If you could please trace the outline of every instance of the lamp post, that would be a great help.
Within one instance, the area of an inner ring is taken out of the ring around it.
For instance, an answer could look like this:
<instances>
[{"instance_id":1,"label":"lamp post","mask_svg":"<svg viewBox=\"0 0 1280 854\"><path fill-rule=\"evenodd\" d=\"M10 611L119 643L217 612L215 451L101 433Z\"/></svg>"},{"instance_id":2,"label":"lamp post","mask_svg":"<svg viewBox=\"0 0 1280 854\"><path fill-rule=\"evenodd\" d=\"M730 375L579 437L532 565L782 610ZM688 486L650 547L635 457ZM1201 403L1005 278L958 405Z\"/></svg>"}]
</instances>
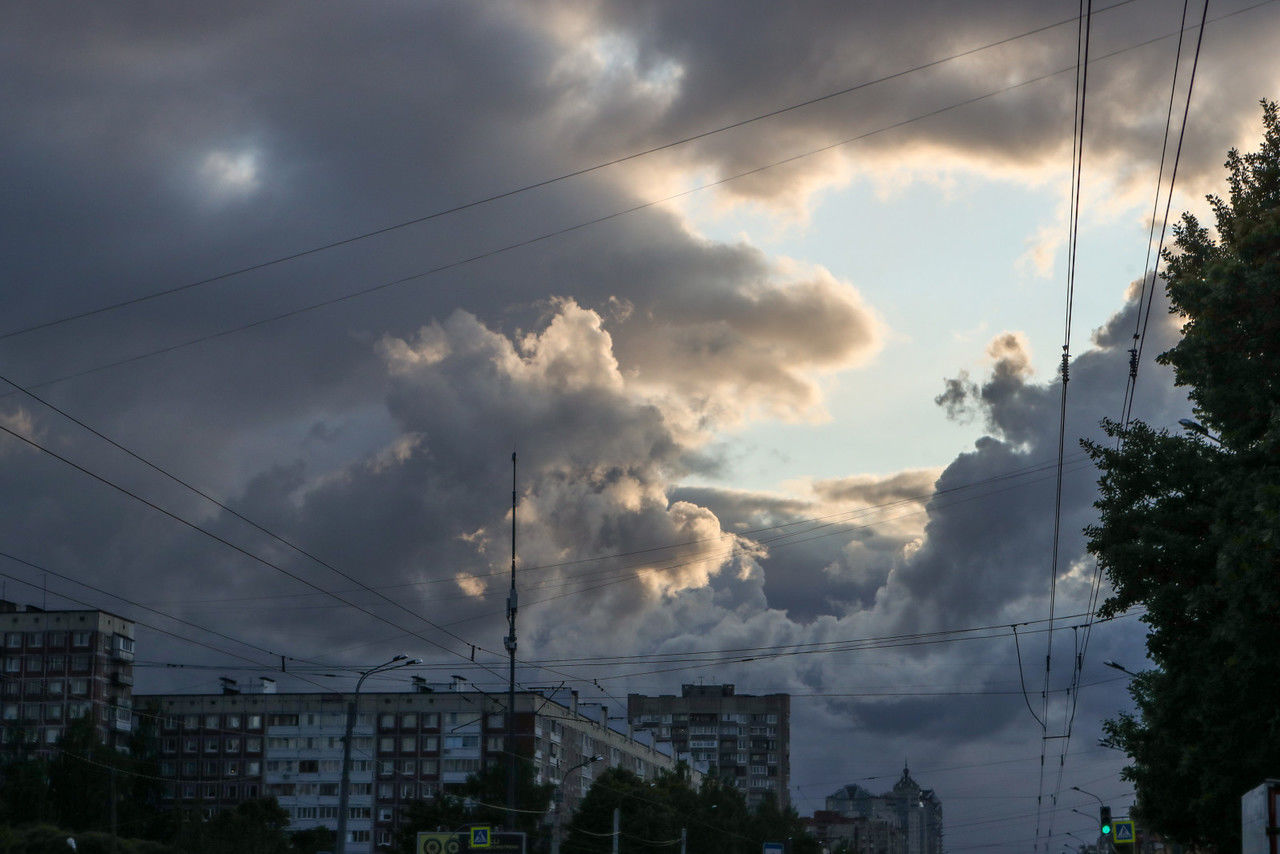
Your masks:
<instances>
[{"instance_id":1,"label":"lamp post","mask_svg":"<svg viewBox=\"0 0 1280 854\"><path fill-rule=\"evenodd\" d=\"M1205 426L1193 420L1184 418L1178 421L1179 425L1190 432L1196 433L1220 445L1224 444L1220 438L1211 434Z\"/></svg>"},{"instance_id":2,"label":"lamp post","mask_svg":"<svg viewBox=\"0 0 1280 854\"><path fill-rule=\"evenodd\" d=\"M335 846L339 854L345 854L350 783L351 748L359 694L364 681L371 675L406 666L421 664L420 659L410 659L404 654L398 654L391 659L373 668L362 672L356 683L352 698L347 707L339 797L338 818Z\"/></svg>"},{"instance_id":3,"label":"lamp post","mask_svg":"<svg viewBox=\"0 0 1280 854\"><path fill-rule=\"evenodd\" d=\"M1132 677L1136 678L1140 675L1129 670L1122 665L1113 660L1104 660L1103 662L1104 666L1120 671Z\"/></svg>"},{"instance_id":4,"label":"lamp post","mask_svg":"<svg viewBox=\"0 0 1280 854\"><path fill-rule=\"evenodd\" d=\"M1076 786L1071 786L1071 790L1079 792L1093 798L1098 801L1100 807L1105 806L1105 805L1101 798L1095 794L1086 791Z\"/></svg>"},{"instance_id":5,"label":"lamp post","mask_svg":"<svg viewBox=\"0 0 1280 854\"><path fill-rule=\"evenodd\" d=\"M569 777L573 772L586 767L603 759L603 755L593 755L583 760L566 770L561 776L560 782L556 789L557 798L555 820L552 843L552 854L559 854L560 850L561 822L562 815L561 808L563 801L563 788Z\"/></svg>"}]
</instances>

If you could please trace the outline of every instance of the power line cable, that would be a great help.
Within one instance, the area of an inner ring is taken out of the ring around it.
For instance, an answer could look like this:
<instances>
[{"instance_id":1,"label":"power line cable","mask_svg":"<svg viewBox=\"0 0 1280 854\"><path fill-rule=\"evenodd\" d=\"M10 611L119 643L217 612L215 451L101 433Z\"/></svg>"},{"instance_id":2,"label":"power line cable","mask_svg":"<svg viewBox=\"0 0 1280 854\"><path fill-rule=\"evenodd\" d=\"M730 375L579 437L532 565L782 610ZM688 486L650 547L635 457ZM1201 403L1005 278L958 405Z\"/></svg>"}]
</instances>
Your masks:
<instances>
[{"instance_id":1,"label":"power line cable","mask_svg":"<svg viewBox=\"0 0 1280 854\"><path fill-rule=\"evenodd\" d=\"M699 185L679 192L501 246L399 278L289 310L267 317L73 372L34 382L25 383L26 388L41 388L133 363L256 328L373 293L446 272L519 249L534 245L691 195L695 193L832 150L991 98L1075 70L1073 65L1009 85L848 138ZM1168 39L1178 33L1170 33L1148 39L1103 55L1094 61L1100 61ZM1214 22L1267 5L1276 0L1261 0L1256 4L1219 16Z\"/></svg>"},{"instance_id":2,"label":"power line cable","mask_svg":"<svg viewBox=\"0 0 1280 854\"><path fill-rule=\"evenodd\" d=\"M542 188L764 120L776 117L865 89L1059 27L1075 21L1073 17L1040 26L1027 31L932 60L909 68L724 125L575 170L375 229L230 270L205 278L2 333L0 340L18 336L232 278L361 241ZM1122 0L1100 11L1109 11L1129 4L1135 0Z\"/></svg>"}]
</instances>

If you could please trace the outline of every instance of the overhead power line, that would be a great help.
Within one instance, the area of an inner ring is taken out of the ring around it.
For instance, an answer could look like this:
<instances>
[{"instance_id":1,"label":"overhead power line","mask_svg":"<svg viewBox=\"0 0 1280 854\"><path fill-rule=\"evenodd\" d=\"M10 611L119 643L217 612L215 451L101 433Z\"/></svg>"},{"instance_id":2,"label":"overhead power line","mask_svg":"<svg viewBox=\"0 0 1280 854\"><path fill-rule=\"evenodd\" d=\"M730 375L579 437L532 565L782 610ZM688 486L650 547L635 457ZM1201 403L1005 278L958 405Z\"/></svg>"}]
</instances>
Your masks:
<instances>
[{"instance_id":1,"label":"overhead power line","mask_svg":"<svg viewBox=\"0 0 1280 854\"><path fill-rule=\"evenodd\" d=\"M391 224L216 274L205 278L5 332L0 335L3 340L182 292L296 260L502 200L644 157L847 95L1057 28L1077 21L1074 16L961 51L879 77L769 111L601 162ZM1136 0L1121 0L1101 11L1108 11L1130 4Z\"/></svg>"},{"instance_id":2,"label":"overhead power line","mask_svg":"<svg viewBox=\"0 0 1280 854\"><path fill-rule=\"evenodd\" d=\"M520 249L535 245L753 175L842 147L1022 88L1074 70L1074 65L1030 78L844 139L692 187L664 197L641 203L600 216L507 244L404 276L238 325L62 375L25 383L27 388L40 388L126 365L281 321L289 318L412 282L431 277ZM1167 33L1100 56L1093 62L1102 61L1170 38L1178 33ZM1257 3L1215 18L1214 22L1270 4L1277 0L1262 0Z\"/></svg>"}]
</instances>

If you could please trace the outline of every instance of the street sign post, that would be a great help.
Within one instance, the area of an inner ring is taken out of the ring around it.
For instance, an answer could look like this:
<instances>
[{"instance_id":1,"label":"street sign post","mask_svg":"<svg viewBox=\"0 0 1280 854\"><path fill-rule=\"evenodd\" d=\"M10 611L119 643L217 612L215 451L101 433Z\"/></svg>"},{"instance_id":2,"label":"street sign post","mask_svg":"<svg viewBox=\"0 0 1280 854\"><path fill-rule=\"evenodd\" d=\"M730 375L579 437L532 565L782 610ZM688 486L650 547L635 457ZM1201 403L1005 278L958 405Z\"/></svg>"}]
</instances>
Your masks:
<instances>
[{"instance_id":1,"label":"street sign post","mask_svg":"<svg viewBox=\"0 0 1280 854\"><path fill-rule=\"evenodd\" d=\"M522 832L495 832L490 825L477 825L455 832L419 832L416 836L416 854L465 854L472 851L482 851L486 854L526 854L526 835Z\"/></svg>"},{"instance_id":2,"label":"street sign post","mask_svg":"<svg viewBox=\"0 0 1280 854\"><path fill-rule=\"evenodd\" d=\"M1134 823L1129 819L1121 819L1113 821L1113 842L1118 848L1125 847L1123 850L1130 850L1134 844L1136 839Z\"/></svg>"}]
</instances>

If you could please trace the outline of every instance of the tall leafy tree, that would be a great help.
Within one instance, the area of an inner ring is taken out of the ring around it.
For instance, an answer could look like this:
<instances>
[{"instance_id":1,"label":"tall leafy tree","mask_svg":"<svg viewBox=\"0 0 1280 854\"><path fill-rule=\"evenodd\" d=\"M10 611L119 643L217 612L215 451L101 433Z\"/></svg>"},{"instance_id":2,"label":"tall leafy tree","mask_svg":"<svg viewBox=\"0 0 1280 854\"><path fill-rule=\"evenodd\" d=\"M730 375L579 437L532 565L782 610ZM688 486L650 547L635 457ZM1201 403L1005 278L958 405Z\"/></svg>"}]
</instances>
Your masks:
<instances>
[{"instance_id":1,"label":"tall leafy tree","mask_svg":"<svg viewBox=\"0 0 1280 854\"><path fill-rule=\"evenodd\" d=\"M1229 192L1226 198L1210 197L1216 227L1213 233L1188 213L1175 230L1175 247L1166 254L1165 284L1172 310L1184 323L1180 342L1158 357L1186 388L1202 431L1172 435L1139 422L1103 425L1119 446L1085 443L1101 472L1098 524L1086 529L1090 547L1115 590L1100 610L1105 617L1139 604L1146 608L1148 656L1154 664L1130 685L1137 711L1106 722L1107 737L1131 757L1124 776L1135 783L1141 823L1175 839L1227 851L1239 849L1239 796L1280 769L1280 710L1274 685L1280 658L1280 358L1280 120L1275 103L1263 102L1264 139L1258 152L1231 151L1226 162Z\"/></svg>"}]
</instances>

